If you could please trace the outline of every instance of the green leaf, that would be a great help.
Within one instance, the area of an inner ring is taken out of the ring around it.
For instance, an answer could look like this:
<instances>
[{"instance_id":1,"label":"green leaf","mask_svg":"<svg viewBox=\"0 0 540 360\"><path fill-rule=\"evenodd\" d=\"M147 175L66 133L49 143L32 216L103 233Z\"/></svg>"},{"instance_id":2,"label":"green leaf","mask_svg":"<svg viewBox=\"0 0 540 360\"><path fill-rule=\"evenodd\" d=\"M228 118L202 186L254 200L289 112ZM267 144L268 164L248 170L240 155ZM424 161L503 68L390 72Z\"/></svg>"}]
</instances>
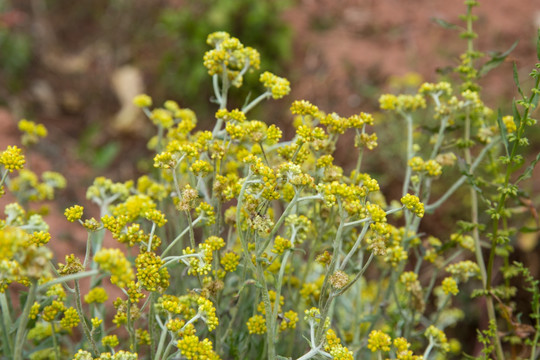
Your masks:
<instances>
[{"instance_id":1,"label":"green leaf","mask_svg":"<svg viewBox=\"0 0 540 360\"><path fill-rule=\"evenodd\" d=\"M446 29L458 30L462 30L465 29L459 26L448 22L442 19L438 18L432 18L432 22L433 21L437 24Z\"/></svg>"},{"instance_id":2,"label":"green leaf","mask_svg":"<svg viewBox=\"0 0 540 360\"><path fill-rule=\"evenodd\" d=\"M537 40L537 58L540 62L540 28L538 29Z\"/></svg>"},{"instance_id":3,"label":"green leaf","mask_svg":"<svg viewBox=\"0 0 540 360\"><path fill-rule=\"evenodd\" d=\"M540 227L533 228L529 227L521 227L519 230L520 233L535 233L539 231L540 231Z\"/></svg>"},{"instance_id":4,"label":"green leaf","mask_svg":"<svg viewBox=\"0 0 540 360\"><path fill-rule=\"evenodd\" d=\"M479 71L480 76L483 76L493 69L500 65L516 47L518 43L518 41L516 41L508 50L502 53L496 52L491 54L491 59L489 60L484 64L482 66Z\"/></svg>"},{"instance_id":5,"label":"green leaf","mask_svg":"<svg viewBox=\"0 0 540 360\"><path fill-rule=\"evenodd\" d=\"M530 101L533 106L533 109L536 109L539 101L539 95L536 91L535 93L533 93L531 101Z\"/></svg>"},{"instance_id":6,"label":"green leaf","mask_svg":"<svg viewBox=\"0 0 540 360\"><path fill-rule=\"evenodd\" d=\"M121 148L118 142L110 142L102 147L97 149L92 160L92 165L97 168L100 169L106 168L108 166L112 163L118 154L120 152Z\"/></svg>"},{"instance_id":7,"label":"green leaf","mask_svg":"<svg viewBox=\"0 0 540 360\"><path fill-rule=\"evenodd\" d=\"M515 183L516 185L520 182L531 177L534 169L536 165L540 160L540 153L538 153L536 157L529 165L522 175L517 179Z\"/></svg>"},{"instance_id":8,"label":"green leaf","mask_svg":"<svg viewBox=\"0 0 540 360\"><path fill-rule=\"evenodd\" d=\"M507 156L509 156L509 146L506 129L502 121L502 117L500 109L499 109L497 117L497 121L499 129L500 134L502 139L505 150Z\"/></svg>"},{"instance_id":9,"label":"green leaf","mask_svg":"<svg viewBox=\"0 0 540 360\"><path fill-rule=\"evenodd\" d=\"M514 100L512 104L513 114L514 120L516 124L516 127L519 129L521 125L521 119L522 121L521 115L518 110L516 105L516 101Z\"/></svg>"}]
</instances>

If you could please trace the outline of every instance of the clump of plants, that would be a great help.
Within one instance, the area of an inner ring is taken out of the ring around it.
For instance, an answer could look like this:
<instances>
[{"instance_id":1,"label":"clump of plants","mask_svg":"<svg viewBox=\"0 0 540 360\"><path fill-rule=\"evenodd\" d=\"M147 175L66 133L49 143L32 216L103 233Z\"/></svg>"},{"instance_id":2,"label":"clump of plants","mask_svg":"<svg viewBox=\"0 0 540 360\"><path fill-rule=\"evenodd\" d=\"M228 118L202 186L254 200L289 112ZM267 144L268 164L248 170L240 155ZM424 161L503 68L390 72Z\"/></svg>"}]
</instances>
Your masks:
<instances>
[{"instance_id":1,"label":"clump of plants","mask_svg":"<svg viewBox=\"0 0 540 360\"><path fill-rule=\"evenodd\" d=\"M540 323L538 282L524 265L508 261L516 233L511 206L527 196L519 186L530 175L540 156L526 163L527 133L536 122L531 116L537 104L540 81L540 64L533 70L534 88L525 92L514 78L522 99L513 102L513 114L500 114L483 104L477 83L483 54L473 49L472 9L478 3L468 0L465 31L468 47L456 69L463 80L457 86L445 81L422 84L415 95L381 95L380 108L389 116L396 116L396 129L404 133L404 177L401 197L385 200L378 183L361 163L384 139L377 139L375 118L366 112L347 117L325 112L304 99L290 102L295 135L285 140L278 126L250 118L250 111L262 101L283 98L291 91L289 81L270 72L260 73L261 94L247 99L241 108L228 108L229 93L242 86L246 73L260 70L259 53L223 31L209 34L204 64L212 80L216 122L212 131L198 131L196 114L171 100L155 107L150 96L140 95L133 100L155 125L157 135L150 140L155 172L122 183L99 176L87 190L87 196L99 209L99 218L85 216L85 208L76 204L64 210L67 221L80 223L89 233L84 257L69 255L60 263L53 262L48 224L28 205L52 197L55 189L66 185L60 173L44 173L41 178L26 168L23 149L11 145L0 154L2 195L9 190L18 200L6 206L0 226L1 353L12 359L406 359L465 358L459 339L449 338L451 328L462 321L471 303L464 311L459 305L479 296L486 305L473 311L488 313L489 325L478 325L478 340L484 348L478 359L537 358ZM420 232L421 221L438 209L443 212L454 192L468 186L470 213L443 239ZM335 164L333 155L343 134L353 132L358 155L355 167L347 170ZM533 299L529 316L516 316L512 301L516 291L509 279L521 275ZM42 125L22 120L23 144L29 146L47 133ZM457 173L457 181L439 194L432 194L432 187L443 175ZM105 235L117 241L119 247L103 247ZM505 281L495 284L496 274L503 274ZM81 282L89 285L89 291L81 292ZM120 296L108 299L114 287Z\"/></svg>"}]
</instances>

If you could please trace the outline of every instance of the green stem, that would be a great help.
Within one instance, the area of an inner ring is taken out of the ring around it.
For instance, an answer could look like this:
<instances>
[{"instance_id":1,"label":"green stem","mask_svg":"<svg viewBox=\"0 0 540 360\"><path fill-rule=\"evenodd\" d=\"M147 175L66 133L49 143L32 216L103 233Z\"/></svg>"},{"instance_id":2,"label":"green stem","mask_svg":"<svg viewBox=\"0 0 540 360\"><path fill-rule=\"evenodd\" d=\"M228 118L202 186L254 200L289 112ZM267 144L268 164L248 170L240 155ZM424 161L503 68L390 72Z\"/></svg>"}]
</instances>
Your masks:
<instances>
[{"instance_id":1,"label":"green stem","mask_svg":"<svg viewBox=\"0 0 540 360\"><path fill-rule=\"evenodd\" d=\"M369 221L364 223L364 225L361 232L357 238L356 242L355 243L349 252L338 267L341 269L339 270L344 270L345 267L350 259L356 251L361 244L362 241L369 228L369 226L371 222Z\"/></svg>"},{"instance_id":2,"label":"green stem","mask_svg":"<svg viewBox=\"0 0 540 360\"><path fill-rule=\"evenodd\" d=\"M345 287L341 289L336 293L336 297L341 295L356 283L356 282L365 272L372 261L374 257L374 253L372 253L366 262L366 263L358 273L356 274L354 279L349 282Z\"/></svg>"},{"instance_id":3,"label":"green stem","mask_svg":"<svg viewBox=\"0 0 540 360\"><path fill-rule=\"evenodd\" d=\"M242 112L246 113L248 112L259 103L264 100L272 96L270 91L266 91L266 92L262 94L256 98L247 105L242 108Z\"/></svg>"},{"instance_id":4,"label":"green stem","mask_svg":"<svg viewBox=\"0 0 540 360\"><path fill-rule=\"evenodd\" d=\"M91 334L90 328L89 328L84 315L82 307L81 297L81 293L79 284L79 280L75 280L76 304L76 310L83 328L83 332L90 343L92 348L93 356L95 357L99 356L100 353L94 340Z\"/></svg>"},{"instance_id":5,"label":"green stem","mask_svg":"<svg viewBox=\"0 0 540 360\"><path fill-rule=\"evenodd\" d=\"M285 270L288 259L291 253L291 250L287 250L283 257L279 272L275 290L276 294L276 299L272 313L273 319L277 319L279 307L279 301L281 294L282 283ZM278 326L274 326L274 338L276 339L278 338L277 331Z\"/></svg>"},{"instance_id":6,"label":"green stem","mask_svg":"<svg viewBox=\"0 0 540 360\"><path fill-rule=\"evenodd\" d=\"M45 283L38 286L38 290L40 291L45 290L49 287L56 284L61 283L86 277L95 275L99 273L99 270L95 269L97 270L91 270L83 272L72 274L60 277Z\"/></svg>"},{"instance_id":7,"label":"green stem","mask_svg":"<svg viewBox=\"0 0 540 360\"><path fill-rule=\"evenodd\" d=\"M5 292L0 292L0 307L2 314L2 334L4 338L3 341L4 354L12 354L11 350L13 346L12 340L9 334L8 329L11 327L12 321L10 314L10 311Z\"/></svg>"},{"instance_id":8,"label":"green stem","mask_svg":"<svg viewBox=\"0 0 540 360\"><path fill-rule=\"evenodd\" d=\"M152 358L156 360L158 360L162 359L161 354L163 350L164 345L168 331L166 327L161 323L161 321L157 315L155 317L161 329L161 332L158 347L155 353Z\"/></svg>"},{"instance_id":9,"label":"green stem","mask_svg":"<svg viewBox=\"0 0 540 360\"><path fill-rule=\"evenodd\" d=\"M4 184L5 180L6 179L9 172L10 171L5 170L5 172L3 174L1 179L0 180L0 187Z\"/></svg>"},{"instance_id":10,"label":"green stem","mask_svg":"<svg viewBox=\"0 0 540 360\"><path fill-rule=\"evenodd\" d=\"M429 355L435 344L434 343L432 339L430 338L429 344L425 351L423 355L423 359L426 360L428 360Z\"/></svg>"},{"instance_id":11,"label":"green stem","mask_svg":"<svg viewBox=\"0 0 540 360\"><path fill-rule=\"evenodd\" d=\"M29 320L29 316L31 308L35 300L38 289L37 280L33 279L31 283L28 295L26 299L24 308L22 313L20 316L20 320L19 325L17 329L15 341L14 356L14 360L23 360L23 350L24 342L26 338L26 328Z\"/></svg>"},{"instance_id":12,"label":"green stem","mask_svg":"<svg viewBox=\"0 0 540 360\"><path fill-rule=\"evenodd\" d=\"M406 121L407 129L407 143L406 166L406 172L402 190L402 196L405 196L408 192L412 170L408 163L410 159L414 156L413 141L413 122L412 118L410 114L403 114Z\"/></svg>"},{"instance_id":13,"label":"green stem","mask_svg":"<svg viewBox=\"0 0 540 360\"><path fill-rule=\"evenodd\" d=\"M189 227L186 227L168 246L161 254L162 258L166 255L183 236L189 231ZM202 220L202 216L198 216L192 223L192 226L196 225L198 222Z\"/></svg>"},{"instance_id":14,"label":"green stem","mask_svg":"<svg viewBox=\"0 0 540 360\"><path fill-rule=\"evenodd\" d=\"M264 271L261 263L257 260L257 267L256 265L257 275L258 281L262 287L262 298L264 303L265 309L267 332L266 336L267 340L267 360L275 360L276 356L276 352L275 345L277 340L274 335L275 333L275 328L276 318L273 318L273 311L272 306L269 295L268 286L264 275ZM279 300L280 299L276 298L274 306L279 308Z\"/></svg>"},{"instance_id":15,"label":"green stem","mask_svg":"<svg viewBox=\"0 0 540 360\"><path fill-rule=\"evenodd\" d=\"M59 350L59 346L58 342L57 335L54 323L54 321L51 321L51 327L53 343L54 350L55 356L55 360L59 360L60 358Z\"/></svg>"},{"instance_id":16,"label":"green stem","mask_svg":"<svg viewBox=\"0 0 540 360\"><path fill-rule=\"evenodd\" d=\"M228 76L226 71L225 68L222 74L222 79L221 98L220 109L226 109L227 107L229 84Z\"/></svg>"}]
</instances>

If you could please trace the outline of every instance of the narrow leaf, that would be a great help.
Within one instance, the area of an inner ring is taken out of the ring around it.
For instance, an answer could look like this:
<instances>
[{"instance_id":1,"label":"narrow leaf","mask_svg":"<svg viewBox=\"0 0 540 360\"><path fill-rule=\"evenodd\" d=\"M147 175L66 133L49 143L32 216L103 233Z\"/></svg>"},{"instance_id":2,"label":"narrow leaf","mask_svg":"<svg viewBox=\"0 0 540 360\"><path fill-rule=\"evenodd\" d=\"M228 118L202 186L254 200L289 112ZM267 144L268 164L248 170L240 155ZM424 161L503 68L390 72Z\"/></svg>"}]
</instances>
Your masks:
<instances>
[{"instance_id":1,"label":"narrow leaf","mask_svg":"<svg viewBox=\"0 0 540 360\"><path fill-rule=\"evenodd\" d=\"M442 27L446 29L458 30L463 29L463 28L459 26L448 22L442 19L438 18L432 18L432 22L433 21Z\"/></svg>"},{"instance_id":2,"label":"narrow leaf","mask_svg":"<svg viewBox=\"0 0 540 360\"><path fill-rule=\"evenodd\" d=\"M508 50L502 53L497 52L492 54L491 55L491 59L484 64L481 68L479 72L481 76L483 76L493 69L500 65L516 47L518 43L518 41L517 41L513 43L513 44Z\"/></svg>"},{"instance_id":3,"label":"narrow leaf","mask_svg":"<svg viewBox=\"0 0 540 360\"><path fill-rule=\"evenodd\" d=\"M534 227L529 227L523 226L525 227L521 227L519 230L520 233L535 233L539 231L540 231L540 227L532 228Z\"/></svg>"},{"instance_id":4,"label":"narrow leaf","mask_svg":"<svg viewBox=\"0 0 540 360\"><path fill-rule=\"evenodd\" d=\"M538 29L537 40L537 58L540 62L540 28Z\"/></svg>"},{"instance_id":5,"label":"narrow leaf","mask_svg":"<svg viewBox=\"0 0 540 360\"><path fill-rule=\"evenodd\" d=\"M533 109L536 109L539 101L539 96L537 92L536 92L532 94L531 104L533 105Z\"/></svg>"},{"instance_id":6,"label":"narrow leaf","mask_svg":"<svg viewBox=\"0 0 540 360\"><path fill-rule=\"evenodd\" d=\"M516 123L516 127L519 128L520 128L521 124L521 116L518 110L516 105L516 101L514 100L512 104L513 114L514 120Z\"/></svg>"},{"instance_id":7,"label":"narrow leaf","mask_svg":"<svg viewBox=\"0 0 540 360\"><path fill-rule=\"evenodd\" d=\"M516 185L523 180L527 179L531 177L534 169L536 165L540 160L540 153L538 153L535 159L531 161L531 162L522 175L518 177L517 181L515 183Z\"/></svg>"},{"instance_id":8,"label":"narrow leaf","mask_svg":"<svg viewBox=\"0 0 540 360\"><path fill-rule=\"evenodd\" d=\"M505 150L507 156L509 156L509 145L508 141L506 127L503 125L501 112L500 110L498 111L497 120L499 130L503 143Z\"/></svg>"}]
</instances>

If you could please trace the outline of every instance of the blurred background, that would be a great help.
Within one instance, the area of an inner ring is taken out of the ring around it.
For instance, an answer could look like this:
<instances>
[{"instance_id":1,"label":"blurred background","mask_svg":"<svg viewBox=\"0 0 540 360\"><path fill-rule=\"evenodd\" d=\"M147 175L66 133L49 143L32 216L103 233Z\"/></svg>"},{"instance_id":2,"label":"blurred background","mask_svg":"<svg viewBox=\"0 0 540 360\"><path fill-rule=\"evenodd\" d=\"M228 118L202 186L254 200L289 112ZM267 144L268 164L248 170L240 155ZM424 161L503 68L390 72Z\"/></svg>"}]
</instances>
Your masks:
<instances>
[{"instance_id":1,"label":"blurred background","mask_svg":"<svg viewBox=\"0 0 540 360\"><path fill-rule=\"evenodd\" d=\"M62 215L64 209L76 203L85 204L85 191L96 176L104 175L116 181L124 181L136 177L151 167L151 154L145 145L155 130L141 112L132 105L132 98L139 93L148 93L158 105L169 98L196 112L200 128L212 128L216 106L210 103L211 82L202 63L203 54L208 48L205 42L208 33L224 30L261 52L261 67L291 80L292 94L282 100L263 103L251 116L284 127L286 136L291 134L289 107L294 99L307 99L325 111L347 116L363 111L374 113L381 123L376 124L380 147L366 156L366 170L377 178L389 199L395 199L400 192L403 169L395 166L402 163L400 144L402 129L392 118L378 116L377 98L384 92L412 92L424 81L435 81L441 76L452 77L451 68L456 66L466 45L455 29L442 26L435 20L462 25L459 15L466 11L462 1L434 0L151 0L0 0L0 149L19 143L18 120L25 118L47 125L49 136L34 148L29 157L30 167L38 172L49 169L60 172L67 177L69 187L61 192L48 217L53 237L58 239L58 260L78 247L84 252L85 231L79 226L67 223ZM540 3L536 0L485 0L474 10L478 18L474 28L479 35L476 48L484 52L503 52L519 41L506 61L482 79L483 97L488 106L507 114L516 93L512 78L512 63L516 62L523 88L530 89L531 81L526 77L536 62L536 30L540 25ZM461 214L459 205L448 214L426 218L425 232L448 235ZM528 264L533 274L539 275L538 233L528 233L528 251L518 251L515 256ZM245 78L246 86L230 95L240 105L247 94L260 92L257 73ZM335 162L348 169L355 160L349 157L353 139L345 137ZM540 174L538 170L526 187L536 208L540 202ZM540 133L530 134L531 154L540 152Z\"/></svg>"},{"instance_id":2,"label":"blurred background","mask_svg":"<svg viewBox=\"0 0 540 360\"><path fill-rule=\"evenodd\" d=\"M285 126L291 121L286 111L293 99L307 99L328 113L334 111L346 116L363 111L376 111L377 99L381 92L414 90L421 81L434 81L456 64L465 44L458 36L458 31L441 27L434 19L460 24L459 16L465 8L461 1L423 0L408 2L397 0L276 0L261 1L239 0L95 0L91 2L76 2L64 0L0 0L0 104L2 132L0 145L5 146L14 123L24 117L46 124L50 132L48 152L72 156L94 170L105 171L118 180L133 176L134 162L125 159L145 156L145 142L154 130L131 104L132 96L142 92L150 94L158 105L168 98L196 111L201 128L211 128L215 106L209 103L211 84L202 62L206 36L213 31L225 30L261 52L262 67L290 79L293 93L284 100L260 107L254 116ZM540 4L535 0L521 0L518 7L512 0L486 1L475 10L479 18L474 27L480 36L476 47L485 52L507 50L515 41L519 43L506 62L482 81L485 100L494 109L508 107L514 91L510 64L515 61L522 76L526 77L535 62L535 30L540 24ZM231 95L241 101L249 92L258 93L258 76L253 74L241 92Z\"/></svg>"}]
</instances>

